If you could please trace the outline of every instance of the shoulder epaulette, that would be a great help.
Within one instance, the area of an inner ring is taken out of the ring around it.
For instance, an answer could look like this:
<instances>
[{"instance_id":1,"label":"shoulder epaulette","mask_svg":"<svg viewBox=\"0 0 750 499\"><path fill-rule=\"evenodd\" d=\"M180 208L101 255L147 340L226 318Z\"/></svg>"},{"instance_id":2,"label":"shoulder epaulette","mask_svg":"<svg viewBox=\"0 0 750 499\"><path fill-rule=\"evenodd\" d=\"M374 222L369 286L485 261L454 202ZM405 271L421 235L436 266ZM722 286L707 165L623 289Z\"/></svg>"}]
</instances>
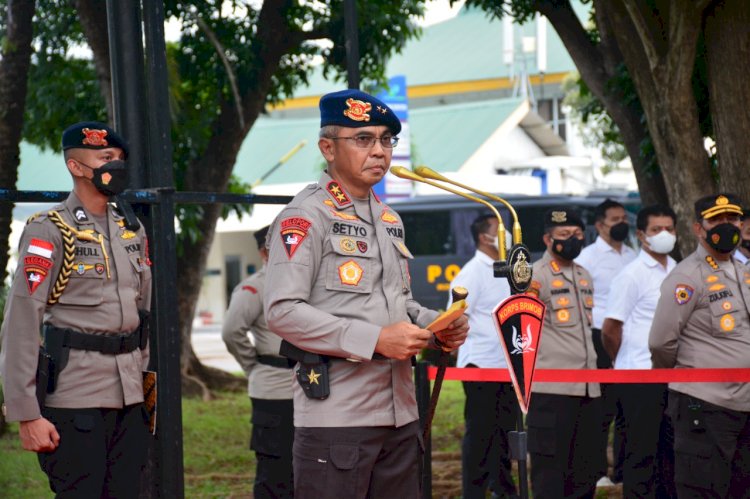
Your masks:
<instances>
[{"instance_id":1,"label":"shoulder epaulette","mask_svg":"<svg viewBox=\"0 0 750 499\"><path fill-rule=\"evenodd\" d=\"M30 224L41 216L46 214L46 212L37 212L28 217L26 221L26 225Z\"/></svg>"}]
</instances>

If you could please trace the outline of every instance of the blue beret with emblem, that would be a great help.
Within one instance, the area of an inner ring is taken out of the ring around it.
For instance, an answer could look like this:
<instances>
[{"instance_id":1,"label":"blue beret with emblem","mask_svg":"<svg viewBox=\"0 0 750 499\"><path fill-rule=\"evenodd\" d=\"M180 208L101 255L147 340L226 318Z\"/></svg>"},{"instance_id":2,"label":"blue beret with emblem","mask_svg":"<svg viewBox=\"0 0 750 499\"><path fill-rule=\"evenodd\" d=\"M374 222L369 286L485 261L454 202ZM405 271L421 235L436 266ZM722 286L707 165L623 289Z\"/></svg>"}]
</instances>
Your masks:
<instances>
[{"instance_id":1,"label":"blue beret with emblem","mask_svg":"<svg viewBox=\"0 0 750 499\"><path fill-rule=\"evenodd\" d=\"M395 135L401 131L401 125L400 121L391 108L378 99L355 88L326 94L320 99L319 106L321 117L321 127L332 125L354 128L358 128L370 126L386 126Z\"/></svg>"},{"instance_id":2,"label":"blue beret with emblem","mask_svg":"<svg viewBox=\"0 0 750 499\"><path fill-rule=\"evenodd\" d=\"M129 151L128 144L116 131L106 124L99 122L89 121L74 124L65 129L62 135L62 146L63 150L78 148L95 149L102 149L115 147L123 150L126 157Z\"/></svg>"}]
</instances>

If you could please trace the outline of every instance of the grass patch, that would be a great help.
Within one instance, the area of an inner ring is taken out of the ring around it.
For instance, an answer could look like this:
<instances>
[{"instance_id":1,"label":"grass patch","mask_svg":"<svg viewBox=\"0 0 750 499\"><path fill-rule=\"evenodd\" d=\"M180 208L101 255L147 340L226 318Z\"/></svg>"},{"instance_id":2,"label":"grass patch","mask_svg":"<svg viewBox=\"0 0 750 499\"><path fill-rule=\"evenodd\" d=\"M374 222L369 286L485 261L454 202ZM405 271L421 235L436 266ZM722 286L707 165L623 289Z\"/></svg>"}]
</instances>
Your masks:
<instances>
[{"instance_id":1,"label":"grass patch","mask_svg":"<svg viewBox=\"0 0 750 499\"><path fill-rule=\"evenodd\" d=\"M185 498L229 498L250 497L255 467L254 453L249 450L251 404L245 393L218 393L216 400L207 402L197 399L183 399L183 440L185 480ZM46 499L54 496L49 490L46 475L41 471L35 454L22 450L18 436L18 425L13 423L0 441L0 496L9 499ZM463 407L464 395L460 382L446 381L443 386L432 430L433 452L456 452L460 450L460 441L463 434Z\"/></svg>"}]
</instances>

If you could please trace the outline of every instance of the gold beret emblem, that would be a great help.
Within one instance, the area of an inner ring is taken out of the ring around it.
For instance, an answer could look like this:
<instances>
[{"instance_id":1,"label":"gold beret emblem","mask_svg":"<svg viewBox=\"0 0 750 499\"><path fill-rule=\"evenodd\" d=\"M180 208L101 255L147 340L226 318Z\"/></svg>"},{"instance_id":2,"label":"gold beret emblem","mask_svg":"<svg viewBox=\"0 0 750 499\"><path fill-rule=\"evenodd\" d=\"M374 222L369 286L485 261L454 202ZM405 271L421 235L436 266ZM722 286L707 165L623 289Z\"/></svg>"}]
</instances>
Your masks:
<instances>
[{"instance_id":1,"label":"gold beret emblem","mask_svg":"<svg viewBox=\"0 0 750 499\"><path fill-rule=\"evenodd\" d=\"M563 223L567 221L567 215L565 211L553 211L551 214L551 221L555 223Z\"/></svg>"},{"instance_id":2,"label":"gold beret emblem","mask_svg":"<svg viewBox=\"0 0 750 499\"><path fill-rule=\"evenodd\" d=\"M348 108L342 112L347 117L355 121L361 121L370 122L370 115L366 113L371 111L373 104L363 101L350 98L345 101Z\"/></svg>"},{"instance_id":3,"label":"gold beret emblem","mask_svg":"<svg viewBox=\"0 0 750 499\"><path fill-rule=\"evenodd\" d=\"M716 198L715 203L717 205L725 205L729 203L729 202L728 198L722 195L721 195Z\"/></svg>"}]
</instances>

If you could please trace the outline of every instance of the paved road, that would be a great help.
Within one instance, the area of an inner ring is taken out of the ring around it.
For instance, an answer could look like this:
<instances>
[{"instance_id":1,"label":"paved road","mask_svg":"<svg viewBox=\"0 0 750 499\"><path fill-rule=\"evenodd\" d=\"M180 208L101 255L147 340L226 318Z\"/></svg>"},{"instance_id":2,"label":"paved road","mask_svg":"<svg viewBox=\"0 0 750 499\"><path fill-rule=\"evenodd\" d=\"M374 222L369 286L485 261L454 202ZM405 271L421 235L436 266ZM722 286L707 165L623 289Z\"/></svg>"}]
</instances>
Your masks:
<instances>
[{"instance_id":1,"label":"paved road","mask_svg":"<svg viewBox=\"0 0 750 499\"><path fill-rule=\"evenodd\" d=\"M213 324L209 325L194 326L191 339L193 348L200 361L209 366L236 373L241 373L242 369L233 357L229 354L224 343L221 338L221 324Z\"/></svg>"}]
</instances>

